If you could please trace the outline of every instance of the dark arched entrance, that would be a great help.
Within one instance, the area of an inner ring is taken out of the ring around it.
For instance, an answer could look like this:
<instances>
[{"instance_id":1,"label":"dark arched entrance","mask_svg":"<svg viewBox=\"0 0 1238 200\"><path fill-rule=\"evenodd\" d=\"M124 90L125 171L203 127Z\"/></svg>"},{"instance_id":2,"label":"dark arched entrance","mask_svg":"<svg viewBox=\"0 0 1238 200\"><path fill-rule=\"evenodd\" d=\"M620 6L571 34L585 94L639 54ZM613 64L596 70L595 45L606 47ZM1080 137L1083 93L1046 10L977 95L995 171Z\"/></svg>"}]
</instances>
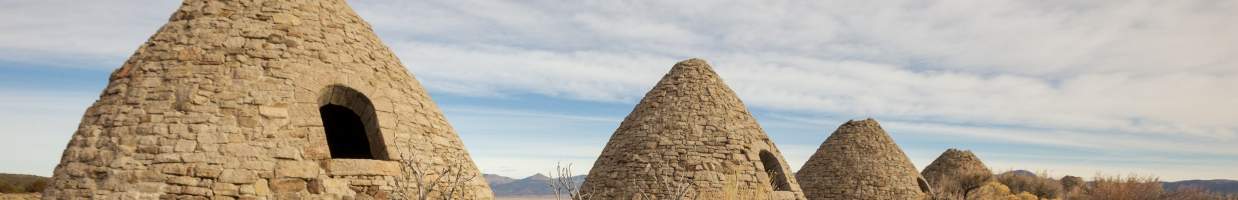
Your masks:
<instances>
[{"instance_id":1,"label":"dark arched entrance","mask_svg":"<svg viewBox=\"0 0 1238 200\"><path fill-rule=\"evenodd\" d=\"M378 126L378 120L372 103L365 95L353 89L340 85L332 85L325 89L319 99L319 108L328 147L332 158L367 159L377 159L384 160L388 158L384 142Z\"/></svg>"},{"instance_id":2,"label":"dark arched entrance","mask_svg":"<svg viewBox=\"0 0 1238 200\"><path fill-rule=\"evenodd\" d=\"M779 159L775 155L768 151L762 150L759 155L764 168L767 174L770 178L770 182L775 192L776 191L790 191L790 185L787 179L786 173L784 172Z\"/></svg>"},{"instance_id":3,"label":"dark arched entrance","mask_svg":"<svg viewBox=\"0 0 1238 200\"><path fill-rule=\"evenodd\" d=\"M333 158L346 158L369 159L375 159L370 147L370 142L365 131L365 127L360 118L354 111L339 105L330 104L320 107L320 111L332 159Z\"/></svg>"}]
</instances>

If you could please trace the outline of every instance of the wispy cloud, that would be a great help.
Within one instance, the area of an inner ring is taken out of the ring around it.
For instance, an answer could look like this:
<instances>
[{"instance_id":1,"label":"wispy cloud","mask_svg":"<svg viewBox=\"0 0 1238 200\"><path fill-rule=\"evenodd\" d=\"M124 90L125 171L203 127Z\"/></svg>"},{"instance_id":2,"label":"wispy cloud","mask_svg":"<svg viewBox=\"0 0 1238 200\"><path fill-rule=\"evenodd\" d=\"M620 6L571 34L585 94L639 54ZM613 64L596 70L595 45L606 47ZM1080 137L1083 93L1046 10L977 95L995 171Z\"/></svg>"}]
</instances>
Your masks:
<instances>
[{"instance_id":1,"label":"wispy cloud","mask_svg":"<svg viewBox=\"0 0 1238 200\"><path fill-rule=\"evenodd\" d=\"M180 1L156 1L134 0L95 1L48 0L46 1L10 1L0 2L0 29L0 55L0 61L69 67L100 67L115 68L145 40L165 23L173 11L180 5Z\"/></svg>"},{"instance_id":2,"label":"wispy cloud","mask_svg":"<svg viewBox=\"0 0 1238 200\"><path fill-rule=\"evenodd\" d=\"M1238 140L1238 126L1226 119L1238 118L1237 94L1238 76L1235 47L1213 41L1234 41L1238 26L1225 23L1235 5L1223 2L1122 2L1102 3L987 1L962 3L950 2L776 2L684 3L680 2L532 3L516 5L500 2L455 1L444 3L386 3L358 2L357 6L381 28L398 52L428 84L466 94L535 93L570 98L601 101L630 101L639 97L674 61L697 56L711 59L720 72L752 106L793 111L806 110L857 116L873 116L955 123L968 123L1124 134L1163 134L1230 141ZM407 28L429 20L455 22L448 24L429 22L418 28ZM627 31L661 34L652 38ZM436 10L409 14L403 10ZM441 31L462 31L463 35Z\"/></svg>"},{"instance_id":3,"label":"wispy cloud","mask_svg":"<svg viewBox=\"0 0 1238 200\"><path fill-rule=\"evenodd\" d=\"M622 118L614 117L589 116L566 114L542 112L496 107L464 106L459 107L445 107L443 111L453 113L473 115L482 115L500 117L522 117L539 118L596 123L612 123L623 120Z\"/></svg>"},{"instance_id":4,"label":"wispy cloud","mask_svg":"<svg viewBox=\"0 0 1238 200\"><path fill-rule=\"evenodd\" d=\"M426 86L437 92L499 99L526 94L610 104L631 104L641 97L674 62L691 57L705 57L750 107L795 116L877 117L894 129L926 134L976 138L1056 148L1114 151L1134 150L1180 154L1238 155L1238 97L1238 45L1238 25L1238 2L1230 1L958 1L892 1L870 2L838 1L525 1L519 2L460 0L456 1L351 1L360 14L374 25L380 35ZM173 1L128 1L88 2L56 0L0 3L0 18L13 19L0 21L0 60L64 67L87 66L113 68L164 21L177 4ZM547 115L545 119L593 123L608 119ZM516 110L488 114L527 117L537 113ZM454 107L458 112L479 112L475 108ZM452 120L480 119L452 116ZM471 129L489 133L496 129Z\"/></svg>"}]
</instances>

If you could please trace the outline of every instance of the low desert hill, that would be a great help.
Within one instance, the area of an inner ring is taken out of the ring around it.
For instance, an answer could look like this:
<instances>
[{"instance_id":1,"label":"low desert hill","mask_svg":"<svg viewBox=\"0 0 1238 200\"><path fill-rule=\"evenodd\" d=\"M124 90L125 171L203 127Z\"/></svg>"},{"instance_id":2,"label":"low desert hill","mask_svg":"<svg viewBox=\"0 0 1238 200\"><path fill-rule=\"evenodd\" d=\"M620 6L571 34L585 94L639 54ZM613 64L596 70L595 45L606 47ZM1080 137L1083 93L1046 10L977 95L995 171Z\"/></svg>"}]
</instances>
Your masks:
<instances>
[{"instance_id":1,"label":"low desert hill","mask_svg":"<svg viewBox=\"0 0 1238 200\"><path fill-rule=\"evenodd\" d=\"M532 176L521 179L517 179L491 174L484 174L496 196L526 196L549 195L554 194L550 186L550 177L540 174L536 174ZM583 182L585 175L570 177L577 188Z\"/></svg>"},{"instance_id":2,"label":"low desert hill","mask_svg":"<svg viewBox=\"0 0 1238 200\"><path fill-rule=\"evenodd\" d=\"M1170 182L1166 182L1162 185L1165 189L1170 190L1176 189L1182 187L1189 187L1202 188L1212 192L1230 194L1238 194L1238 180L1233 180L1216 179L1212 180L1191 180Z\"/></svg>"},{"instance_id":3,"label":"low desert hill","mask_svg":"<svg viewBox=\"0 0 1238 200\"><path fill-rule=\"evenodd\" d=\"M47 185L49 178L40 176L19 174L10 174L0 173L0 193L34 193L41 192Z\"/></svg>"}]
</instances>

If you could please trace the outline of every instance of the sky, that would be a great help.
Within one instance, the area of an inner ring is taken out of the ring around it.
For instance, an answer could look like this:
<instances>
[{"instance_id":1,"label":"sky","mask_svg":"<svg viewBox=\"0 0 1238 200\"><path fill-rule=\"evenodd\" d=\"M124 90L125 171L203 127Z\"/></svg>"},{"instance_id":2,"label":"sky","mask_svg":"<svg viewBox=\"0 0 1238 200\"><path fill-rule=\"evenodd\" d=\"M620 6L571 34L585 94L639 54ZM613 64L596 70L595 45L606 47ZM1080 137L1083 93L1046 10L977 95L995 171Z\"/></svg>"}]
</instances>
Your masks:
<instances>
[{"instance_id":1,"label":"sky","mask_svg":"<svg viewBox=\"0 0 1238 200\"><path fill-rule=\"evenodd\" d=\"M799 1L781 0L759 1L548 1L434 0L418 1L349 0L353 7L431 93L483 172L516 177L552 171L557 163L572 164L576 173L585 174L616 127L641 98L675 62L690 58L706 59L749 108L794 170L799 168L833 130L849 119L877 118L919 169L948 148L971 149L993 170L1025 169L1059 175L1156 175L1164 180L1238 179L1238 107L1238 1L1215 0L1043 1L982 0L931 1ZM169 0L0 0L0 139L0 172L49 176L85 110L98 96L111 72L164 23L181 2Z\"/></svg>"}]
</instances>

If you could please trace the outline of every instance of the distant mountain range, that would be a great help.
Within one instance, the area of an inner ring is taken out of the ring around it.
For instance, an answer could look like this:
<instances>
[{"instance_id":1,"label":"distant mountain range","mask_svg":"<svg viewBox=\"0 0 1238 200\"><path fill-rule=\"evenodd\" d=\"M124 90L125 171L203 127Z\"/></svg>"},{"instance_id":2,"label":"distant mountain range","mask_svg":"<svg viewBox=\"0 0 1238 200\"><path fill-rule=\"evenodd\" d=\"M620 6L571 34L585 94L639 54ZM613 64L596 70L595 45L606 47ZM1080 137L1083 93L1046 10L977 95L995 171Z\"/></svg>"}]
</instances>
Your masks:
<instances>
[{"instance_id":1,"label":"distant mountain range","mask_svg":"<svg viewBox=\"0 0 1238 200\"><path fill-rule=\"evenodd\" d=\"M515 179L498 175L490 174L484 174L485 178L490 185L496 196L522 196L545 195L555 194L550 186L550 178L542 174L536 174L532 176L521 179ZM572 176L571 179L577 188L584 182L585 175Z\"/></svg>"},{"instance_id":2,"label":"distant mountain range","mask_svg":"<svg viewBox=\"0 0 1238 200\"><path fill-rule=\"evenodd\" d=\"M1232 180L1216 179L1214 180L1191 180L1171 182L1164 182L1163 187L1167 190L1171 190L1183 187L1196 187L1206 189L1211 192L1231 194L1238 194L1238 180Z\"/></svg>"},{"instance_id":3,"label":"distant mountain range","mask_svg":"<svg viewBox=\"0 0 1238 200\"><path fill-rule=\"evenodd\" d=\"M1215 179L1213 180L1189 180L1169 182L1162 182L1162 187L1166 190L1175 190L1184 187L1190 187L1206 189L1211 192L1227 194L1238 194L1238 180ZM1018 176L1038 176L1034 173L1026 170L1016 170L1012 171L1001 173L1003 174L1013 173Z\"/></svg>"},{"instance_id":4,"label":"distant mountain range","mask_svg":"<svg viewBox=\"0 0 1238 200\"><path fill-rule=\"evenodd\" d=\"M999 175L1004 174L1012 174L1016 176L1030 176L1035 177L1038 175L1033 172L1026 170L1012 170L1014 171L1010 171L999 174Z\"/></svg>"}]
</instances>

